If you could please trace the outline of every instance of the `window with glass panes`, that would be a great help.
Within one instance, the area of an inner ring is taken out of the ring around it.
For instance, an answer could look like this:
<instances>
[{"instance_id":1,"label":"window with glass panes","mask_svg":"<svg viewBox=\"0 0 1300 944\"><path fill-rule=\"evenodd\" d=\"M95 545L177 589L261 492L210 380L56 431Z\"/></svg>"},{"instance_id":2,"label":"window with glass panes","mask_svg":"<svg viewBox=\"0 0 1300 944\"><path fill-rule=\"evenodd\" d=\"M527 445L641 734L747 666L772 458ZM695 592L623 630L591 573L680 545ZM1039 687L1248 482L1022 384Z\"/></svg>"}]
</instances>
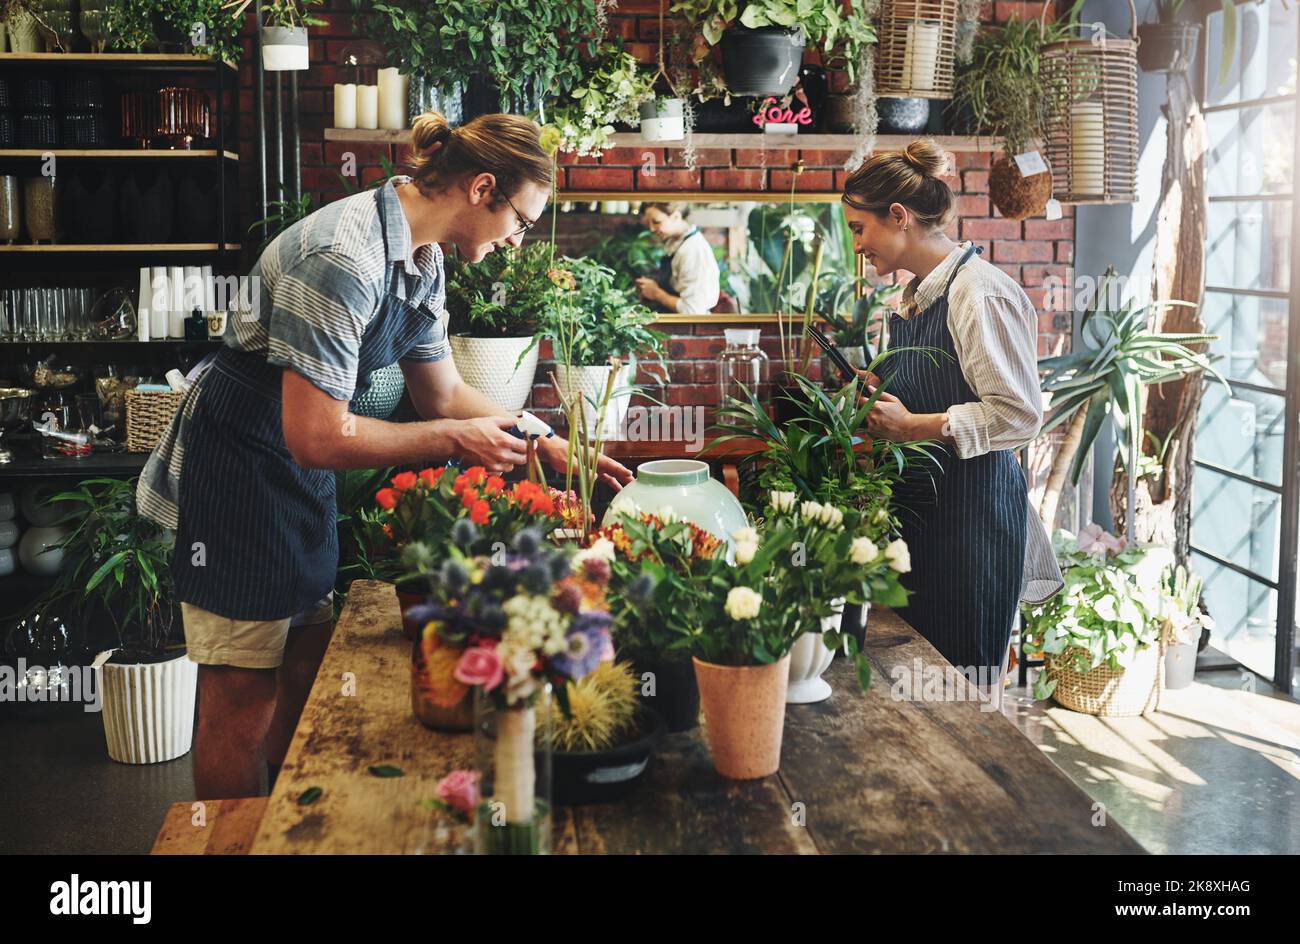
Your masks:
<instances>
[{"instance_id":1,"label":"window with glass panes","mask_svg":"<svg viewBox=\"0 0 1300 944\"><path fill-rule=\"evenodd\" d=\"M1206 173L1207 207L1204 323L1220 339L1212 345L1231 389L1208 381L1197 422L1191 530L1194 567L1205 577L1205 600L1217 625L1214 644L1248 669L1272 679L1278 687L1291 692L1295 683L1296 547L1298 528L1296 407L1300 400L1297 364L1297 305L1292 293L1295 224L1294 167L1297 152L1296 115L1297 4L1273 0L1236 6L1237 27L1226 72L1223 12L1207 15L1204 44L1203 103L1207 137Z\"/></svg>"}]
</instances>

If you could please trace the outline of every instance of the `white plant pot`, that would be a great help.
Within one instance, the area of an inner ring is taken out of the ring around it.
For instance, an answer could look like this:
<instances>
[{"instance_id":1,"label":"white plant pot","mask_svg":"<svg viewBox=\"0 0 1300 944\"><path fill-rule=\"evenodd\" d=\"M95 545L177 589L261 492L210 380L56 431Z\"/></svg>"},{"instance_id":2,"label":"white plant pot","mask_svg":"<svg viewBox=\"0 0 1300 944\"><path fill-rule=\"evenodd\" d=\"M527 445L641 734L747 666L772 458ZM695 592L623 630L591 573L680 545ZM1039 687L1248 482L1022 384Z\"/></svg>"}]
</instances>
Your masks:
<instances>
[{"instance_id":1,"label":"white plant pot","mask_svg":"<svg viewBox=\"0 0 1300 944\"><path fill-rule=\"evenodd\" d=\"M613 367L608 365L577 367L570 367L556 363L555 368L556 377L566 398L580 393L583 405L584 419L589 435L594 435L599 413L599 406L604 397L609 374ZM619 370L599 434L603 441L622 440L632 395L631 387L635 376L635 365L626 365Z\"/></svg>"},{"instance_id":2,"label":"white plant pot","mask_svg":"<svg viewBox=\"0 0 1300 944\"><path fill-rule=\"evenodd\" d=\"M644 103L640 108L640 129L643 140L647 142L661 142L682 140L685 132L683 112L683 102L679 99L662 99Z\"/></svg>"},{"instance_id":3,"label":"white plant pot","mask_svg":"<svg viewBox=\"0 0 1300 944\"><path fill-rule=\"evenodd\" d=\"M832 601L834 612L821 620L822 632L806 633L799 637L792 648L790 659L790 675L786 699L787 704L806 704L820 702L829 698L832 693L831 687L821 676L830 666L835 652L827 648L823 639L823 632L839 629L844 602L843 598Z\"/></svg>"},{"instance_id":4,"label":"white plant pot","mask_svg":"<svg viewBox=\"0 0 1300 944\"><path fill-rule=\"evenodd\" d=\"M107 662L97 670L103 701L102 713L107 749L110 758L121 763L144 764L170 761L190 751L194 721L198 665L183 654L164 662L120 665Z\"/></svg>"},{"instance_id":5,"label":"white plant pot","mask_svg":"<svg viewBox=\"0 0 1300 944\"><path fill-rule=\"evenodd\" d=\"M28 53L39 52L43 50L43 43L35 19L30 13L23 12L17 14L6 22L6 27L11 51L17 53Z\"/></svg>"},{"instance_id":6,"label":"white plant pot","mask_svg":"<svg viewBox=\"0 0 1300 944\"><path fill-rule=\"evenodd\" d=\"M533 341L533 337L503 338L482 338L451 336L450 341L454 361L463 380L503 408L511 412L523 409L531 394L538 360L539 347L535 344L516 368L516 362Z\"/></svg>"},{"instance_id":7,"label":"white plant pot","mask_svg":"<svg viewBox=\"0 0 1300 944\"><path fill-rule=\"evenodd\" d=\"M305 27L262 27L261 34L263 67L265 71L303 71L309 69L308 32Z\"/></svg>"}]
</instances>

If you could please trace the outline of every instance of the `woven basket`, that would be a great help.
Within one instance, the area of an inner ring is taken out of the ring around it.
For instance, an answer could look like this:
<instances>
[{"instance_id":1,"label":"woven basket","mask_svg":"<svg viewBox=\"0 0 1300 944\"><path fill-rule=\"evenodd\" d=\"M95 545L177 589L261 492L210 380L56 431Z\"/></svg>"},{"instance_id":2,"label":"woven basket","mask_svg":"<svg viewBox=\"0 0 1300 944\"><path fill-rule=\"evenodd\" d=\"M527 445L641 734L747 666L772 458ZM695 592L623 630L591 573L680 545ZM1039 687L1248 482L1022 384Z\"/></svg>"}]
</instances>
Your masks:
<instances>
[{"instance_id":1,"label":"woven basket","mask_svg":"<svg viewBox=\"0 0 1300 944\"><path fill-rule=\"evenodd\" d=\"M1164 646L1160 644L1139 649L1131 665L1127 669L1114 670L1104 663L1085 673L1078 672L1073 666L1072 649L1056 657L1046 656L1046 670L1057 683L1052 696L1057 703L1070 710L1097 716L1124 717L1143 715L1158 709L1161 690L1163 686Z\"/></svg>"},{"instance_id":2,"label":"woven basket","mask_svg":"<svg viewBox=\"0 0 1300 944\"><path fill-rule=\"evenodd\" d=\"M129 390L125 394L126 426L126 439L127 451L135 453L151 452L155 447L170 424L185 395L183 392L152 392Z\"/></svg>"}]
</instances>

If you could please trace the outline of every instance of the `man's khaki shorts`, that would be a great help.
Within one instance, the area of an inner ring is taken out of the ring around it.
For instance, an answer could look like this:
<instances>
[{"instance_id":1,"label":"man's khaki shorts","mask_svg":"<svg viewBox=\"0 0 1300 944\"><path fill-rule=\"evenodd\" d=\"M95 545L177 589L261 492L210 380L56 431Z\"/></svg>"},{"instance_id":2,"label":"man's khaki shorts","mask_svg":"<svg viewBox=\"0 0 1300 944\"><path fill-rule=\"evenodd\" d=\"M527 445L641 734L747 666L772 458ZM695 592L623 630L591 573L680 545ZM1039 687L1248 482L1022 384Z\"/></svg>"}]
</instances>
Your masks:
<instances>
[{"instance_id":1,"label":"man's khaki shorts","mask_svg":"<svg viewBox=\"0 0 1300 944\"><path fill-rule=\"evenodd\" d=\"M329 622L333 617L333 591L315 605L291 618L265 621L238 620L225 617L186 603L181 604L184 633L189 657L193 662L204 665L226 665L245 668L272 669L281 666L289 629Z\"/></svg>"}]
</instances>

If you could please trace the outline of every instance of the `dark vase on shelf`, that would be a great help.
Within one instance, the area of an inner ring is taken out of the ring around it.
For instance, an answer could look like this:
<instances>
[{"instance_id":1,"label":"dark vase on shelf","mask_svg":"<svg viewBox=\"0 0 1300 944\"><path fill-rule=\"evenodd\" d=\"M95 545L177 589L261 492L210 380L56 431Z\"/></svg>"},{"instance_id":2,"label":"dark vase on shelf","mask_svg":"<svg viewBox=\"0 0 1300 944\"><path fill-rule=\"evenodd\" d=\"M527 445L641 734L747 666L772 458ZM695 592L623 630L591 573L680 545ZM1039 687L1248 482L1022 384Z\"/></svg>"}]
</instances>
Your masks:
<instances>
[{"instance_id":1,"label":"dark vase on shelf","mask_svg":"<svg viewBox=\"0 0 1300 944\"><path fill-rule=\"evenodd\" d=\"M802 29L789 30L783 27L761 27L753 29L742 26L732 26L723 32L721 42L724 68L727 84L733 95L750 95L754 96L783 95L793 87L798 77L805 41Z\"/></svg>"},{"instance_id":2,"label":"dark vase on shelf","mask_svg":"<svg viewBox=\"0 0 1300 944\"><path fill-rule=\"evenodd\" d=\"M694 130L699 133L756 133L759 129L751 122L751 116L743 101L737 98L728 106L720 100L715 100L693 104L696 117Z\"/></svg>"},{"instance_id":3,"label":"dark vase on shelf","mask_svg":"<svg viewBox=\"0 0 1300 944\"><path fill-rule=\"evenodd\" d=\"M642 778L657 744L666 730L666 723L655 711L643 710L636 730L625 743L597 751L554 751L552 759L553 777L552 793L555 804L567 806L616 802L628 795Z\"/></svg>"},{"instance_id":4,"label":"dark vase on shelf","mask_svg":"<svg viewBox=\"0 0 1300 944\"><path fill-rule=\"evenodd\" d=\"M171 176L165 170L154 173L135 170L125 175L120 191L119 208L122 240L129 243L167 243L172 237L174 205L174 186Z\"/></svg>"},{"instance_id":5,"label":"dark vase on shelf","mask_svg":"<svg viewBox=\"0 0 1300 944\"><path fill-rule=\"evenodd\" d=\"M796 102L790 106L797 112L801 102L806 103L811 113L812 122L808 125L801 125L799 129L800 133L819 133L825 130L826 114L826 107L828 96L828 82L826 70L821 66L814 64L804 64L799 71L799 88L796 94Z\"/></svg>"}]
</instances>

